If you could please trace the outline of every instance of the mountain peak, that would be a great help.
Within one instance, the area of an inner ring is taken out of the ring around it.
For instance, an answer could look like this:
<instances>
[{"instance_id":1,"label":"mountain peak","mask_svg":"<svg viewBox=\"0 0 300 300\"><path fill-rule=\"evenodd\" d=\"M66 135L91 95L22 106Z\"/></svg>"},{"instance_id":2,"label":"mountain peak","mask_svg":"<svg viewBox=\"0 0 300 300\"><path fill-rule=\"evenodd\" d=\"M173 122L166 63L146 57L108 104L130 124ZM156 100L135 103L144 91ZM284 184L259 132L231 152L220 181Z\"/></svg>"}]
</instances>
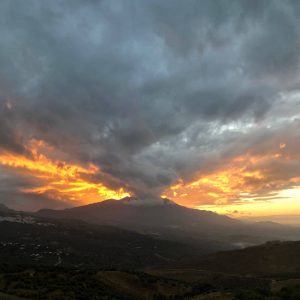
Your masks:
<instances>
[{"instance_id":1,"label":"mountain peak","mask_svg":"<svg viewBox=\"0 0 300 300\"><path fill-rule=\"evenodd\" d=\"M174 201L170 200L171 199L156 197L158 198L152 197L141 199L137 197L126 197L118 201L126 205L139 206L152 206L171 205L177 205Z\"/></svg>"},{"instance_id":2,"label":"mountain peak","mask_svg":"<svg viewBox=\"0 0 300 300\"><path fill-rule=\"evenodd\" d=\"M0 204L0 211L5 212L11 211L11 209L10 209L5 205L1 203Z\"/></svg>"}]
</instances>

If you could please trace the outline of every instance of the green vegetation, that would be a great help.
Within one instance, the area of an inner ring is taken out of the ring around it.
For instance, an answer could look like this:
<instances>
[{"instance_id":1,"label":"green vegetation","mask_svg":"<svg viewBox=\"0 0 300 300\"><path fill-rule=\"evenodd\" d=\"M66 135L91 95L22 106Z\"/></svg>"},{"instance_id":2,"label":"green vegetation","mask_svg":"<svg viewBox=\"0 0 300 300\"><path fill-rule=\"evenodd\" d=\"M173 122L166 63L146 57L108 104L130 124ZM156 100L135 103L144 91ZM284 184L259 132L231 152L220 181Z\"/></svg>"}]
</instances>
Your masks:
<instances>
[{"instance_id":1,"label":"green vegetation","mask_svg":"<svg viewBox=\"0 0 300 300\"><path fill-rule=\"evenodd\" d=\"M162 276L158 276L139 271L103 270L80 270L57 267L28 266L1 264L0 269L0 300L17 300L23 299L42 300L83 300L88 299L95 300L99 299L150 300L174 300L178 299L207 300L300 300L300 285L298 280L290 279L275 281L271 285L264 278L240 277L224 274L211 274L207 273L207 277L197 278L193 281L173 278Z\"/></svg>"},{"instance_id":2,"label":"green vegetation","mask_svg":"<svg viewBox=\"0 0 300 300\"><path fill-rule=\"evenodd\" d=\"M102 270L103 271L89 270L79 270L50 267L28 267L17 266L14 271L12 266L2 265L0 277L0 292L6 295L12 295L24 299L49 300L54 300L67 299L65 300L86 299L146 299L182 299L209 292L215 290L212 286L200 284L191 284L176 280L154 276L143 272Z\"/></svg>"}]
</instances>

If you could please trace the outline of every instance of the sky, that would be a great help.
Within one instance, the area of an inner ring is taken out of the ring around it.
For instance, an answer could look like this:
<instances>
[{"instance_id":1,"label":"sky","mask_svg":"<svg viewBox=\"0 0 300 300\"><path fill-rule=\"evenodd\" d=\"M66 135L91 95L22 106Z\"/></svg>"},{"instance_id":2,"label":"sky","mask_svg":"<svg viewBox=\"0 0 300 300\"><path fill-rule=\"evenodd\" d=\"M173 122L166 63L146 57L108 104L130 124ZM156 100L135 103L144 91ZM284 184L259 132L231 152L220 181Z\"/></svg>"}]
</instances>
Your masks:
<instances>
[{"instance_id":1,"label":"sky","mask_svg":"<svg viewBox=\"0 0 300 300\"><path fill-rule=\"evenodd\" d=\"M110 198L119 199L126 196L134 196L143 201L167 197L182 205L202 209L208 209L238 217L274 215L300 215L300 2L283 0L201 0L133 0L127 1L107 0L60 0L50 1L28 0L2 0L0 7L0 202L16 209L35 210L42 208L62 208L95 202Z\"/></svg>"}]
</instances>

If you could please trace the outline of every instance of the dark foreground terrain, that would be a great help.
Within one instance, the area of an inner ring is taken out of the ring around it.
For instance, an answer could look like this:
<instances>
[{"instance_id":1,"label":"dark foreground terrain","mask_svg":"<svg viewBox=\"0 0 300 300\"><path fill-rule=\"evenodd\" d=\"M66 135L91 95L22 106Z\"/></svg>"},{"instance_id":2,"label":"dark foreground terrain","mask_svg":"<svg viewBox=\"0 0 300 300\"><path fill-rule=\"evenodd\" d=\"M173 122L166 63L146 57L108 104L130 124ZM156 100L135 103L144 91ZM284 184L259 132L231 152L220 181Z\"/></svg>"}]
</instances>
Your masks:
<instances>
[{"instance_id":1,"label":"dark foreground terrain","mask_svg":"<svg viewBox=\"0 0 300 300\"><path fill-rule=\"evenodd\" d=\"M300 274L280 274L269 276L244 276L190 269L169 269L137 271L129 270L83 270L70 268L26 266L1 264L0 273L0 299L109 299L204 299L237 300L264 299L275 300L279 299L294 300L300 300Z\"/></svg>"},{"instance_id":2,"label":"dark foreground terrain","mask_svg":"<svg viewBox=\"0 0 300 300\"><path fill-rule=\"evenodd\" d=\"M194 244L191 240L185 243L180 239L167 240L160 235L144 234L107 225L92 224L80 220L43 217L39 215L12 211L3 207L0 211L0 299L50 299L137 299L211 299L230 300L265 299L274 300L279 299L300 300L300 242L269 242L262 245L236 250L224 250L224 243L217 243L198 239Z\"/></svg>"}]
</instances>

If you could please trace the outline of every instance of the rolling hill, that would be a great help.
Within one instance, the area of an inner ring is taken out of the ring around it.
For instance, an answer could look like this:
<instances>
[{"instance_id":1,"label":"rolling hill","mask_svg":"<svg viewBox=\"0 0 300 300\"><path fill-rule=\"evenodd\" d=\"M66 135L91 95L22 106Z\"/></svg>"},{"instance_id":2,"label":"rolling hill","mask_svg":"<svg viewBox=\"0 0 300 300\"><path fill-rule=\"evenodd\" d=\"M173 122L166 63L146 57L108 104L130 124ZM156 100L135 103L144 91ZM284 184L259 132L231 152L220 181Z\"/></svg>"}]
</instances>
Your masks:
<instances>
[{"instance_id":1,"label":"rolling hill","mask_svg":"<svg viewBox=\"0 0 300 300\"><path fill-rule=\"evenodd\" d=\"M221 252L182 262L180 265L179 269L188 268L217 272L221 272L229 274L251 275L260 276L264 275L269 276L283 274L296 273L300 276L300 241L290 242L273 241L260 245L238 250Z\"/></svg>"}]
</instances>

